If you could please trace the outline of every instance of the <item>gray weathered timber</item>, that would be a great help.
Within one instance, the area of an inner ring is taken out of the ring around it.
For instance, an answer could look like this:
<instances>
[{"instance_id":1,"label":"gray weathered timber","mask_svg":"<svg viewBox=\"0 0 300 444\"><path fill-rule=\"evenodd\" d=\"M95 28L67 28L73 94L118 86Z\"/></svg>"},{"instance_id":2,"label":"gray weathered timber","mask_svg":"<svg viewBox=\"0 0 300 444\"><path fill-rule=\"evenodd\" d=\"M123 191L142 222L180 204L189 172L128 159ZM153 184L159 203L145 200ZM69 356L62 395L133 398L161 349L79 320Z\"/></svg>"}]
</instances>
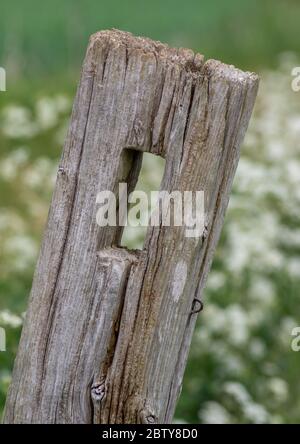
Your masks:
<instances>
[{"instance_id":1,"label":"gray weathered timber","mask_svg":"<svg viewBox=\"0 0 300 444\"><path fill-rule=\"evenodd\" d=\"M197 315L191 315L193 300L201 297L221 228L239 155L239 148L247 127L257 92L258 77L213 60L205 62L202 56L185 49L173 49L163 44L118 31L104 31L91 36L61 162L31 293L30 301L6 405L4 423L166 423L171 421L180 390L189 347ZM206 227L200 239L185 238L185 227L148 227L143 251L129 251L119 246L122 233L121 227L99 227L96 222L96 194L103 190L116 190L119 182L127 181L129 190L134 189L140 169L142 152L151 152L167 159L161 190L205 190Z\"/></svg>"}]
</instances>

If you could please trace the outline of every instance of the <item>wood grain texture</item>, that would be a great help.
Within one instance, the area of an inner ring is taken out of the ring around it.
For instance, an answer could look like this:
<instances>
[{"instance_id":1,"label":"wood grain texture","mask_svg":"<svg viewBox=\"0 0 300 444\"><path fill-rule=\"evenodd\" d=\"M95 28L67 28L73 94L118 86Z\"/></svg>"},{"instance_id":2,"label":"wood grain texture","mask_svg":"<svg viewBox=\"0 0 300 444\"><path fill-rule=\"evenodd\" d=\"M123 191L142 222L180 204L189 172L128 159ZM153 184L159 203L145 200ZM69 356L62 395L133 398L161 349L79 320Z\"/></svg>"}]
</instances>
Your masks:
<instances>
[{"instance_id":1,"label":"wood grain texture","mask_svg":"<svg viewBox=\"0 0 300 444\"><path fill-rule=\"evenodd\" d=\"M160 43L114 30L100 32L92 36L89 44L61 162L31 293L30 301L6 405L4 423L166 423L171 421L180 389L196 317L190 313L194 298L201 298L206 279L223 222L233 178L239 157L239 148L247 127L257 92L258 77L213 60L205 62L202 56L185 49L173 49ZM141 164L142 152L149 152L166 158L166 165L161 189L169 191L204 190L206 218L205 230L199 239L185 237L185 227L148 227L144 248L140 251L129 251L119 247L123 229L119 227L99 227L96 223L96 194L103 190L116 190L119 182L126 181L130 190L135 188Z\"/></svg>"}]
</instances>

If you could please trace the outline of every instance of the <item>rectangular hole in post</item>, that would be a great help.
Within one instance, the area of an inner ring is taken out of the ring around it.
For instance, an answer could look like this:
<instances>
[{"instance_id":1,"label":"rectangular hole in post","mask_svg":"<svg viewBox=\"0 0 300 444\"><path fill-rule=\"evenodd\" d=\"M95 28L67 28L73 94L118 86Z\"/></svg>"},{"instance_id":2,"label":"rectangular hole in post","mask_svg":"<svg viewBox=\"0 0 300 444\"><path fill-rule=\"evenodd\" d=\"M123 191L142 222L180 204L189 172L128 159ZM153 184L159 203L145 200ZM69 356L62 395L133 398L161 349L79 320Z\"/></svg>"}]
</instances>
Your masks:
<instances>
[{"instance_id":1,"label":"rectangular hole in post","mask_svg":"<svg viewBox=\"0 0 300 444\"><path fill-rule=\"evenodd\" d=\"M164 172L165 164L165 159L159 156L150 153L144 152L143 155L142 165L137 183L134 191L140 192L141 190L147 196L148 206L148 215L150 215L151 191L159 191ZM121 246L126 247L129 249L142 249L144 244L147 230L147 226L130 226L130 219L127 226L125 226L121 240ZM137 201L128 205L128 215L135 214L134 207L138 208L139 202L139 198ZM147 213L143 214L139 214L139 220L146 220ZM131 151L130 149L125 151ZM130 213L132 209L134 211Z\"/></svg>"}]
</instances>

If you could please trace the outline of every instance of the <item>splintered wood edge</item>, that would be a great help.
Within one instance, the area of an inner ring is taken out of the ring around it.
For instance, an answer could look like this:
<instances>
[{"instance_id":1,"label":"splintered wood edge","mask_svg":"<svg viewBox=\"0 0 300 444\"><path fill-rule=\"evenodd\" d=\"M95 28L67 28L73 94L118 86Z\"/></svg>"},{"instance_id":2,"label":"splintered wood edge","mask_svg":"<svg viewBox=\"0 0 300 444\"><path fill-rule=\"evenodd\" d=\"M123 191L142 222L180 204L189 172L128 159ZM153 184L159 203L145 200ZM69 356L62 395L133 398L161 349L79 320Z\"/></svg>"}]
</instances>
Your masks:
<instances>
[{"instance_id":1,"label":"splintered wood edge","mask_svg":"<svg viewBox=\"0 0 300 444\"><path fill-rule=\"evenodd\" d=\"M128 32L113 29L111 30L105 30L97 32L91 36L89 45L91 49L95 45L106 42L111 46L123 46L132 51L136 50L144 52L146 54L151 54L160 59L164 59L167 62L178 66L188 72L194 74L195 78L200 77L205 77L209 78L213 76L230 82L237 83L257 84L259 80L259 76L253 72L243 71L231 65L212 59L205 61L205 56L190 49L184 48L174 48L166 44L144 37L137 37Z\"/></svg>"},{"instance_id":2,"label":"splintered wood edge","mask_svg":"<svg viewBox=\"0 0 300 444\"><path fill-rule=\"evenodd\" d=\"M97 252L97 257L101 260L114 260L123 262L124 261L128 261L131 263L137 263L142 253L142 250L130 250L125 247L121 247L119 246L117 247L110 247L102 249Z\"/></svg>"}]
</instances>

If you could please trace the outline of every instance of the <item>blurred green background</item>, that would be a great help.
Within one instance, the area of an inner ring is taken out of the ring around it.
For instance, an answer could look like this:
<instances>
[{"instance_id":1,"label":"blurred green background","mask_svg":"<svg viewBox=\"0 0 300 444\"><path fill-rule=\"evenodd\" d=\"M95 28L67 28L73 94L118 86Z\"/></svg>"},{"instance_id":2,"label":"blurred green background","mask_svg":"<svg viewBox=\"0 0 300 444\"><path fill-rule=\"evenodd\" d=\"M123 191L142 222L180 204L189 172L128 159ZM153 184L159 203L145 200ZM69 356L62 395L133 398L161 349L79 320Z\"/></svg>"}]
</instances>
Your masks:
<instances>
[{"instance_id":1,"label":"blurred green background","mask_svg":"<svg viewBox=\"0 0 300 444\"><path fill-rule=\"evenodd\" d=\"M300 2L296 0L186 0L142 1L54 0L50 2L11 0L0 5L0 65L7 70L7 92L0 92L0 326L5 328L7 336L7 352L0 352L0 413L3 408L31 283L41 237L55 180L56 171L84 54L90 34L102 29L117 28L163 41L175 46L189 47L204 54L208 58L217 58L245 69L259 71L262 80L256 107L244 145L225 225L205 294L206 307L198 322L176 417L177 422L224 423L283 423L300 422L300 387L298 381L300 366L300 353L291 351L292 329L300 324L299 284L300 274L300 94L291 90L291 69L300 65ZM160 166L149 162L144 169L144 182L149 189L156 183ZM132 232L127 242L135 245L138 240Z\"/></svg>"}]
</instances>

